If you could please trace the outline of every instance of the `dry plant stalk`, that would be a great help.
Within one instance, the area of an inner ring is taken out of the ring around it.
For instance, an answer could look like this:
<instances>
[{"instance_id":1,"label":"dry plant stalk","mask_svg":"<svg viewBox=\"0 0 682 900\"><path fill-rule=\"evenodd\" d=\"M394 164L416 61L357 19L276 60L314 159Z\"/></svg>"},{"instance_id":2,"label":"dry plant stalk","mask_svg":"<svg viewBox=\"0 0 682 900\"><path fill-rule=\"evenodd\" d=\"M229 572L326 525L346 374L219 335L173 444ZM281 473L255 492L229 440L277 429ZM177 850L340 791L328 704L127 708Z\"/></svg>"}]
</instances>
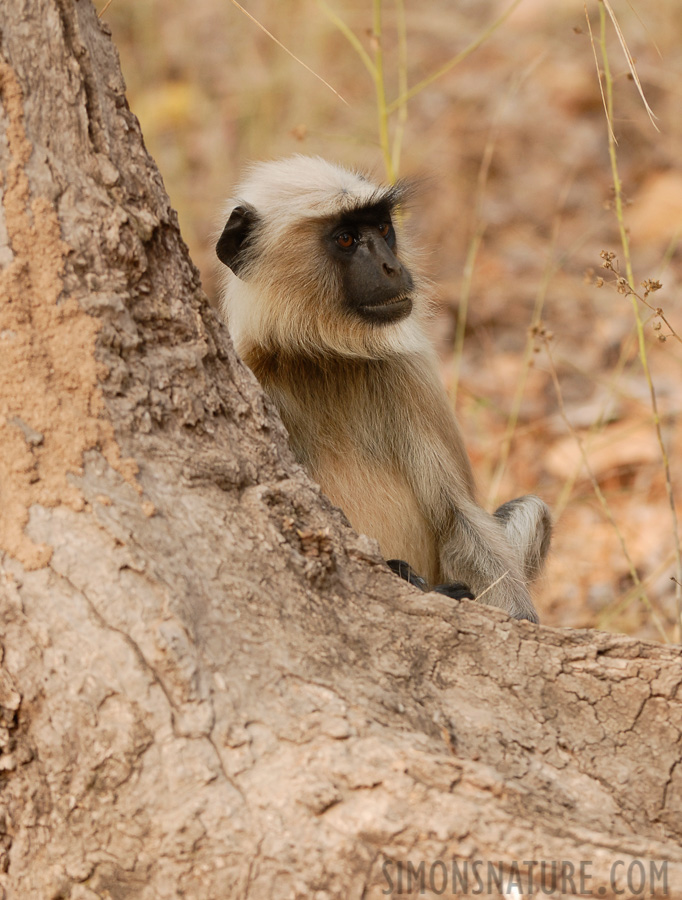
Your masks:
<instances>
[{"instance_id":1,"label":"dry plant stalk","mask_svg":"<svg viewBox=\"0 0 682 900\"><path fill-rule=\"evenodd\" d=\"M461 62L488 40L509 17L523 0L515 0L476 38L460 52L438 69L409 89L407 85L407 45L404 0L395 0L398 37L398 60L397 67L399 95L390 103L386 99L384 61L382 46L382 0L372 0L373 10L372 47L374 52L373 60L356 34L324 0L318 0L318 5L349 42L360 58L371 77L375 88L378 122L379 143L388 180L393 183L398 177L401 150L407 119L407 103L427 87L435 82ZM390 120L393 113L398 113L398 121L395 128L392 147L390 139Z\"/></svg>"},{"instance_id":2,"label":"dry plant stalk","mask_svg":"<svg viewBox=\"0 0 682 900\"><path fill-rule=\"evenodd\" d=\"M583 442L570 421L565 408L562 392L550 347L551 335L540 325L536 331L536 337L542 341L546 352L550 374L553 384L561 417L579 450L583 464L590 480L594 493L601 506L606 517L615 532L627 563L628 569L639 598L643 602L651 616L653 622L664 642L669 644L670 640L658 615L654 609L650 599L640 578L627 546L624 536L602 491L598 481L590 465L586 450Z\"/></svg>"},{"instance_id":3,"label":"dry plant stalk","mask_svg":"<svg viewBox=\"0 0 682 900\"><path fill-rule=\"evenodd\" d=\"M599 9L600 23L599 50L604 71L599 68L599 60L588 12L585 6L586 18L608 125L608 142L615 203L615 212L620 234L621 246L626 272L626 279L618 278L619 291L630 296L636 327L640 362L649 390L653 420L660 449L671 516L676 562L675 592L678 633L682 635L682 557L677 516L668 455L663 436L656 392L649 365L643 322L639 307L634 275L632 266L629 239L624 218L622 186L618 165L616 138L613 129L613 80L606 43L606 13L608 13L616 31L632 75L651 121L655 125L653 114L645 98L634 66L634 62L608 0L600 0ZM647 292L657 288L655 282L649 280ZM605 260L611 264L613 258Z\"/></svg>"},{"instance_id":4,"label":"dry plant stalk","mask_svg":"<svg viewBox=\"0 0 682 900\"><path fill-rule=\"evenodd\" d=\"M323 78L290 50L280 41L257 19L235 0L231 0L234 6L238 9L269 37L275 43L305 69L316 78L337 96L344 104L348 105L348 103L342 95Z\"/></svg>"}]
</instances>

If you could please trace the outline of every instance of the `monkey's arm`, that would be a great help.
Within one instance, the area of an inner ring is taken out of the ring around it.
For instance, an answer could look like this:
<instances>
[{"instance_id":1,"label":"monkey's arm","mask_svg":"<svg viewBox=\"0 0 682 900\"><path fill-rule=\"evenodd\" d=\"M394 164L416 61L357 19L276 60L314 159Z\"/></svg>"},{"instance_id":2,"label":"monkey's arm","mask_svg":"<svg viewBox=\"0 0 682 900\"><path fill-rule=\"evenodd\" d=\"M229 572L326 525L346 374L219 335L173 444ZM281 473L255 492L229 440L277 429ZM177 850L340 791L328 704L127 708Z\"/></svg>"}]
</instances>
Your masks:
<instances>
[{"instance_id":1,"label":"monkey's arm","mask_svg":"<svg viewBox=\"0 0 682 900\"><path fill-rule=\"evenodd\" d=\"M505 504L492 516L475 502L473 475L460 432L436 373L430 374L424 366L421 373L422 405L410 407L411 423L402 432L406 476L428 521L432 522L440 563L440 578L445 583L462 583L469 586L478 601L501 608L514 617L538 621L527 584L539 574L548 550L551 532L550 516L546 505L536 497L522 497Z\"/></svg>"}]
</instances>

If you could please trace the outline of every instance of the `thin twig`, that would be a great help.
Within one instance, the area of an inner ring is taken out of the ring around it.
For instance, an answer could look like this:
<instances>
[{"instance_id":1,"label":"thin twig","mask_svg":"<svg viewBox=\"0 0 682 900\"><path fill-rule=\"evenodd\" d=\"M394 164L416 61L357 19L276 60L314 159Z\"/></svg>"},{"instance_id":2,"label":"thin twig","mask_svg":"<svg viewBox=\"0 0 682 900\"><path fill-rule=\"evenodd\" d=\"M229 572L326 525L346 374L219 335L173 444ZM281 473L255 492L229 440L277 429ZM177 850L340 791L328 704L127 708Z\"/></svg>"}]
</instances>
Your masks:
<instances>
[{"instance_id":1,"label":"thin twig","mask_svg":"<svg viewBox=\"0 0 682 900\"><path fill-rule=\"evenodd\" d=\"M597 73L597 78L603 105L607 121L607 125L609 130L609 135L612 140L617 143L613 129L611 118L602 82L602 74L599 65L598 57L595 42L588 11L587 4L584 2L584 8L591 45Z\"/></svg>"},{"instance_id":2,"label":"thin twig","mask_svg":"<svg viewBox=\"0 0 682 900\"><path fill-rule=\"evenodd\" d=\"M649 105L644 94L636 69L633 58L626 43L625 38L614 12L610 4L609 0L600 0L610 17L628 64L630 71L650 120L655 129L659 130L655 121L656 117Z\"/></svg>"},{"instance_id":3,"label":"thin twig","mask_svg":"<svg viewBox=\"0 0 682 900\"><path fill-rule=\"evenodd\" d=\"M613 397L617 392L617 386L636 342L636 336L631 335L622 343L619 357L610 374L606 389L606 396L602 404L601 410L590 426L586 439L586 448L589 449L591 442L604 428L606 413ZM554 521L558 522L568 504L571 493L579 476L582 463L578 462L573 472L565 480L558 498L552 509ZM586 376L590 374L569 361L579 373Z\"/></svg>"},{"instance_id":4,"label":"thin twig","mask_svg":"<svg viewBox=\"0 0 682 900\"><path fill-rule=\"evenodd\" d=\"M468 310L476 258L478 254L487 225L479 220L470 242L463 270L462 283L457 311L456 327L451 370L451 378L449 392L452 405L456 407L462 360Z\"/></svg>"},{"instance_id":5,"label":"thin twig","mask_svg":"<svg viewBox=\"0 0 682 900\"><path fill-rule=\"evenodd\" d=\"M393 112L402 104L408 101L452 69L479 47L505 22L523 0L515 0L512 4L486 29L462 51L446 63L435 72L425 78L400 96L389 105L388 110L389 115Z\"/></svg>"},{"instance_id":6,"label":"thin twig","mask_svg":"<svg viewBox=\"0 0 682 900\"><path fill-rule=\"evenodd\" d=\"M521 410L529 372L533 362L535 340L540 324L549 286L560 266L554 258L561 222L561 216L573 179L567 178L562 187L552 228L552 237L542 280L537 292L533 309L520 372L510 410L499 456L488 492L487 504L492 510L497 504L499 491L508 461Z\"/></svg>"},{"instance_id":7,"label":"thin twig","mask_svg":"<svg viewBox=\"0 0 682 900\"><path fill-rule=\"evenodd\" d=\"M678 629L682 632L682 557L678 522L671 476L669 458L663 437L656 392L651 373L648 360L644 328L635 292L635 282L632 266L628 234L626 229L623 208L622 185L619 173L615 138L609 130L609 151L615 199L615 210L618 223L622 250L626 269L627 281L631 294L631 300L637 332L640 362L648 386L655 430L661 454L665 479L666 491L670 508L676 556L676 573L677 579L675 593ZM610 69L606 44L606 18L604 10L606 4L603 1L600 5L600 45L604 71L608 116L613 120L613 81ZM610 11L611 20L614 21L614 14Z\"/></svg>"},{"instance_id":8,"label":"thin twig","mask_svg":"<svg viewBox=\"0 0 682 900\"><path fill-rule=\"evenodd\" d=\"M389 116L386 98L383 62L381 0L373 0L373 38L375 55L374 59L375 75L374 79L377 105L379 139L385 167L389 181L393 183L396 178L389 142L388 118Z\"/></svg>"},{"instance_id":9,"label":"thin twig","mask_svg":"<svg viewBox=\"0 0 682 900\"><path fill-rule=\"evenodd\" d=\"M482 597L483 597L510 574L510 570L506 570L506 571L481 592L476 596L476 600L480 601Z\"/></svg>"},{"instance_id":10,"label":"thin twig","mask_svg":"<svg viewBox=\"0 0 682 900\"><path fill-rule=\"evenodd\" d=\"M597 626L606 628L608 624L622 614L638 597L639 587L635 585L622 595L609 602L597 615ZM663 574L674 561L674 550L666 555L666 557L641 581L645 589L653 585Z\"/></svg>"},{"instance_id":11,"label":"thin twig","mask_svg":"<svg viewBox=\"0 0 682 900\"><path fill-rule=\"evenodd\" d=\"M317 73L291 51L249 12L235 0L231 0L232 4L237 8L258 27L275 43L306 70L316 78L337 96L344 104L349 105L342 95L337 91Z\"/></svg>"},{"instance_id":12,"label":"thin twig","mask_svg":"<svg viewBox=\"0 0 682 900\"><path fill-rule=\"evenodd\" d=\"M619 541L624 556L633 582L638 587L638 595L647 608L655 625L665 642L669 644L669 638L645 590L629 552L623 535L618 525L589 462L583 442L571 423L565 408L563 397L548 338L544 337L543 341L548 360L550 373L554 387L560 414L569 432L576 442L584 465L592 485L593 490L609 522L613 528Z\"/></svg>"},{"instance_id":13,"label":"thin twig","mask_svg":"<svg viewBox=\"0 0 682 900\"><path fill-rule=\"evenodd\" d=\"M376 72L374 64L371 58L363 46L361 42L352 30L323 0L317 0L318 5L348 41L356 52L367 69L374 82L376 76Z\"/></svg>"},{"instance_id":14,"label":"thin twig","mask_svg":"<svg viewBox=\"0 0 682 900\"><path fill-rule=\"evenodd\" d=\"M399 94L403 95L407 90L408 75L407 70L408 66L407 35L404 0L395 0L397 20L398 44L398 86ZM392 161L393 171L396 176L399 172L401 153L408 113L406 102L401 102L398 107L398 121L396 126L393 140Z\"/></svg>"}]
</instances>

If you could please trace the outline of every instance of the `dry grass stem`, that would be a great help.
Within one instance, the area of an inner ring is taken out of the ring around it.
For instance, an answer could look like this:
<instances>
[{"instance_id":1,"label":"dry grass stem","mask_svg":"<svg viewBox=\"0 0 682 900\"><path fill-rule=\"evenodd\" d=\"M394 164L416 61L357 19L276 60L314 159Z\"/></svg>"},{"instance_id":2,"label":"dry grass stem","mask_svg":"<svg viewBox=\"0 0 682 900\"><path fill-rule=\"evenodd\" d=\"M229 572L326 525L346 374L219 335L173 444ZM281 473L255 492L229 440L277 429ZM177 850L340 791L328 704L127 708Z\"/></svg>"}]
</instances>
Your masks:
<instances>
[{"instance_id":1,"label":"dry grass stem","mask_svg":"<svg viewBox=\"0 0 682 900\"><path fill-rule=\"evenodd\" d=\"M562 392L552 354L548 337L541 332L538 335L543 342L547 356L549 368L561 417L570 434L575 441L580 453L581 459L589 478L594 493L605 515L617 536L633 582L637 589L637 595L646 607L656 628L664 641L668 644L669 638L657 613L654 609L643 585L629 551L623 534L602 491L598 481L593 471L583 442L571 423L566 411Z\"/></svg>"},{"instance_id":2,"label":"dry grass stem","mask_svg":"<svg viewBox=\"0 0 682 900\"><path fill-rule=\"evenodd\" d=\"M641 98L650 120L655 129L659 130L655 120L656 118L645 97L637 71L622 30L609 1L610 0L600 0L610 17L627 62L632 77L636 85Z\"/></svg>"},{"instance_id":3,"label":"dry grass stem","mask_svg":"<svg viewBox=\"0 0 682 900\"><path fill-rule=\"evenodd\" d=\"M388 108L389 114L395 111L400 105L405 103L414 97L454 68L490 38L509 17L523 0L514 0L514 2L473 41L462 51L442 66L436 71L419 82L396 99Z\"/></svg>"},{"instance_id":4,"label":"dry grass stem","mask_svg":"<svg viewBox=\"0 0 682 900\"><path fill-rule=\"evenodd\" d=\"M290 50L280 41L257 19L235 0L231 0L232 4L238 9L260 29L278 46L307 71L311 74L323 84L345 104L349 105L344 98L338 91L316 72Z\"/></svg>"},{"instance_id":5,"label":"dry grass stem","mask_svg":"<svg viewBox=\"0 0 682 900\"><path fill-rule=\"evenodd\" d=\"M609 128L609 152L615 200L615 210L620 234L622 251L626 269L626 284L629 291L637 332L639 355L642 368L648 387L655 430L660 450L671 517L673 537L676 556L676 585L675 594L677 614L677 626L682 633L682 553L680 545L679 529L668 453L663 437L656 392L649 364L643 322L641 317L636 295L635 282L631 259L629 239L625 223L622 192L622 184L619 171L615 137ZM606 17L603 9L608 8L612 23L615 17L604 0L600 5L600 45L604 71L607 107L607 118L613 122L613 85L606 44Z\"/></svg>"}]
</instances>

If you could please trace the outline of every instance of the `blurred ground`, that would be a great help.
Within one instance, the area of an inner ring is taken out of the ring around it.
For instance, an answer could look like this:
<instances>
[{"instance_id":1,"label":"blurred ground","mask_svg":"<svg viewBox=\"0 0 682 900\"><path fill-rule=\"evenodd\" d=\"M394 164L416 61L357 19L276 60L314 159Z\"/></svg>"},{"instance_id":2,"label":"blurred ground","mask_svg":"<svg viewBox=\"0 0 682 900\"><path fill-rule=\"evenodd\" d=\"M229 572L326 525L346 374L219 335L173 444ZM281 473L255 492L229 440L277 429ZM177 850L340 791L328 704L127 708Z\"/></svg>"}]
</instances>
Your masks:
<instances>
[{"instance_id":1,"label":"blurred ground","mask_svg":"<svg viewBox=\"0 0 682 900\"><path fill-rule=\"evenodd\" d=\"M425 250L424 265L438 286L434 336L442 353L444 378L453 388L456 369L453 352L457 308L468 289L469 302L456 402L483 496L491 504L528 491L538 492L554 507L557 523L552 561L536 598L544 624L597 627L660 639L657 618L670 639L680 640L675 625L673 527L648 387L639 362L632 302L609 285L595 287L602 249L620 253L604 114L583 5L579 0L526 0L480 49L410 101L400 174L423 178L411 221ZM314 0L251 0L247 9L287 47L345 97L345 105L226 0L114 0L104 13L120 52L130 102L161 172L209 296L216 297L213 234L220 223L219 209L247 160L300 152L320 155L384 175L377 139L375 89L359 57ZM611 0L660 130L656 131L647 117L612 27L608 28L608 51L615 84L615 127L636 282L660 278L664 288L649 298L682 334L682 165L682 21L677 0ZM508 4L491 0L406 0L409 86L414 85L458 53L490 25ZM646 345L671 464L673 490L682 492L682 430L680 426L682 347L673 337L663 343L643 306ZM581 465L576 442L560 413L549 361L541 340L535 353L528 335L534 308L552 337L550 347L569 421L588 443L591 464L618 528L609 522ZM329 1L372 55L372 3ZM383 47L389 100L397 93L396 5L384 2ZM637 598L618 532L647 590L653 613ZM469 283L462 273L475 235L482 235ZM507 459L505 441L516 396L521 400ZM587 0L595 39L599 37L599 2Z\"/></svg>"}]
</instances>

